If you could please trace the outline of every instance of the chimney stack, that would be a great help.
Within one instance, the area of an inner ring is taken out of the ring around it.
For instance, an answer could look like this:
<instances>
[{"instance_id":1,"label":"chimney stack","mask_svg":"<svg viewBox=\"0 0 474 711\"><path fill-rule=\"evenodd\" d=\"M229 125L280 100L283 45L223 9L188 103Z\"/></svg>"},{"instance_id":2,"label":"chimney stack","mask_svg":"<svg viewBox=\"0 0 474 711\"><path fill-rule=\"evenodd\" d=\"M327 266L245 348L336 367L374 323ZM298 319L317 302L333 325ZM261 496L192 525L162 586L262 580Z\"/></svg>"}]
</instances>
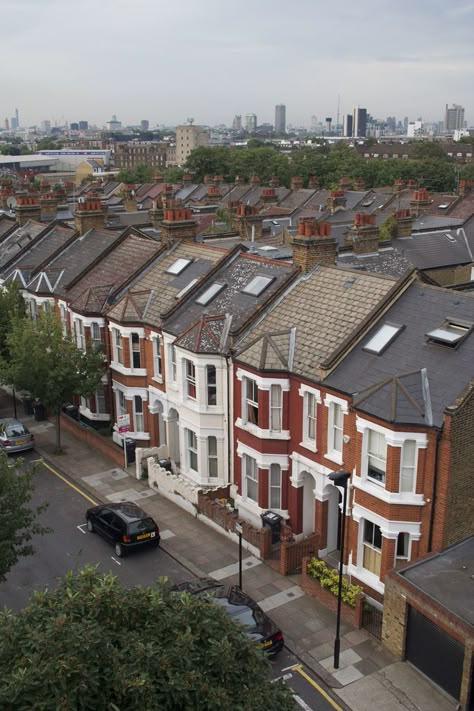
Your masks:
<instances>
[{"instance_id":1,"label":"chimney stack","mask_svg":"<svg viewBox=\"0 0 474 711\"><path fill-rule=\"evenodd\" d=\"M206 195L204 199L204 204L209 205L213 205L219 202L221 198L221 191L218 185L208 185Z\"/></svg>"},{"instance_id":2,"label":"chimney stack","mask_svg":"<svg viewBox=\"0 0 474 711\"><path fill-rule=\"evenodd\" d=\"M13 183L10 179L6 178L0 181L0 209L5 211L9 210L8 202L8 198L14 195Z\"/></svg>"},{"instance_id":3,"label":"chimney stack","mask_svg":"<svg viewBox=\"0 0 474 711\"><path fill-rule=\"evenodd\" d=\"M260 177L257 175L252 175L250 178L250 185L254 186L255 187L260 185Z\"/></svg>"},{"instance_id":4,"label":"chimney stack","mask_svg":"<svg viewBox=\"0 0 474 711\"><path fill-rule=\"evenodd\" d=\"M302 189L303 185L303 181L301 177L299 176L294 176L290 178L292 179L290 184L291 190L298 190Z\"/></svg>"},{"instance_id":5,"label":"chimney stack","mask_svg":"<svg viewBox=\"0 0 474 711\"><path fill-rule=\"evenodd\" d=\"M255 206L246 205L242 203L239 203L235 213L232 218L233 229L239 232L240 238L247 241L251 239L253 234L255 240L261 240L262 236L262 228L263 218L258 215L258 208Z\"/></svg>"},{"instance_id":6,"label":"chimney stack","mask_svg":"<svg viewBox=\"0 0 474 711\"><path fill-rule=\"evenodd\" d=\"M293 261L294 265L300 268L303 273L309 272L316 264L331 265L335 265L337 254L337 244L335 238L331 236L331 225L326 222L318 222L313 218L309 217L307 218L300 218L298 222L297 234L291 238L290 244L293 246Z\"/></svg>"},{"instance_id":7,"label":"chimney stack","mask_svg":"<svg viewBox=\"0 0 474 711\"><path fill-rule=\"evenodd\" d=\"M277 202L277 197L276 193L275 188L271 187L262 188L261 192L260 201L265 205L273 204Z\"/></svg>"},{"instance_id":8,"label":"chimney stack","mask_svg":"<svg viewBox=\"0 0 474 711\"><path fill-rule=\"evenodd\" d=\"M394 184L393 189L395 193L397 193L401 192L404 188L405 184L403 179L401 178L397 178L394 182Z\"/></svg>"},{"instance_id":9,"label":"chimney stack","mask_svg":"<svg viewBox=\"0 0 474 711\"><path fill-rule=\"evenodd\" d=\"M413 218L409 209L400 209L396 210L394 215L396 220L397 226L397 237L408 237L412 234Z\"/></svg>"},{"instance_id":10,"label":"chimney stack","mask_svg":"<svg viewBox=\"0 0 474 711\"><path fill-rule=\"evenodd\" d=\"M279 179L277 176L273 175L272 177L271 175L269 182L269 186L273 188L278 188L279 186Z\"/></svg>"},{"instance_id":11,"label":"chimney stack","mask_svg":"<svg viewBox=\"0 0 474 711\"><path fill-rule=\"evenodd\" d=\"M354 222L350 229L344 236L344 245L352 248L355 254L371 254L378 252L379 236L379 230L376 224L376 219L375 215L360 213L355 213Z\"/></svg>"},{"instance_id":12,"label":"chimney stack","mask_svg":"<svg viewBox=\"0 0 474 711\"><path fill-rule=\"evenodd\" d=\"M41 208L39 204L38 195L27 194L29 195L18 195L15 208L16 214L16 223L21 226L30 220L35 220L39 221L41 217Z\"/></svg>"},{"instance_id":13,"label":"chimney stack","mask_svg":"<svg viewBox=\"0 0 474 711\"><path fill-rule=\"evenodd\" d=\"M135 194L136 188L135 184L125 184L122 190L123 196L123 204L126 211L136 211L137 205L135 198Z\"/></svg>"},{"instance_id":14,"label":"chimney stack","mask_svg":"<svg viewBox=\"0 0 474 711\"><path fill-rule=\"evenodd\" d=\"M365 181L363 177L357 177L354 182L354 190L357 191L364 191L365 189Z\"/></svg>"},{"instance_id":15,"label":"chimney stack","mask_svg":"<svg viewBox=\"0 0 474 711\"><path fill-rule=\"evenodd\" d=\"M308 187L309 189L318 190L320 189L320 181L319 177L314 175L310 175L308 179Z\"/></svg>"},{"instance_id":16,"label":"chimney stack","mask_svg":"<svg viewBox=\"0 0 474 711\"><path fill-rule=\"evenodd\" d=\"M459 195L463 197L469 194L473 191L474 185L474 181L465 179L460 179L458 183L458 191Z\"/></svg>"},{"instance_id":17,"label":"chimney stack","mask_svg":"<svg viewBox=\"0 0 474 711\"><path fill-rule=\"evenodd\" d=\"M420 188L414 191L411 199L410 200L410 207L412 215L416 218L426 213L429 209L431 203L430 196L428 192L425 188Z\"/></svg>"},{"instance_id":18,"label":"chimney stack","mask_svg":"<svg viewBox=\"0 0 474 711\"><path fill-rule=\"evenodd\" d=\"M41 221L51 221L56 219L57 214L57 210L60 200L57 193L50 192L40 195L39 201L41 212Z\"/></svg>"},{"instance_id":19,"label":"chimney stack","mask_svg":"<svg viewBox=\"0 0 474 711\"><path fill-rule=\"evenodd\" d=\"M180 201L176 200L167 200L163 212L163 219L160 224L161 230L161 239L162 243L171 244L174 240L195 241L197 230L197 223L193 218L191 209L184 207Z\"/></svg>"},{"instance_id":20,"label":"chimney stack","mask_svg":"<svg viewBox=\"0 0 474 711\"><path fill-rule=\"evenodd\" d=\"M160 225L163 218L163 210L162 201L159 195L157 200L152 202L152 206L148 213L152 227L156 230L160 229Z\"/></svg>"},{"instance_id":21,"label":"chimney stack","mask_svg":"<svg viewBox=\"0 0 474 711\"><path fill-rule=\"evenodd\" d=\"M85 234L90 229L103 229L105 225L106 209L96 195L89 195L84 198L79 198L76 208L75 215L75 226L81 235Z\"/></svg>"},{"instance_id":22,"label":"chimney stack","mask_svg":"<svg viewBox=\"0 0 474 711\"><path fill-rule=\"evenodd\" d=\"M335 212L336 207L345 207L346 202L346 198L343 190L339 189L338 190L334 190L330 192L327 200L327 206L331 213Z\"/></svg>"},{"instance_id":23,"label":"chimney stack","mask_svg":"<svg viewBox=\"0 0 474 711\"><path fill-rule=\"evenodd\" d=\"M187 173L182 176L182 181L183 185L191 185L192 183L192 175L188 173Z\"/></svg>"}]
</instances>

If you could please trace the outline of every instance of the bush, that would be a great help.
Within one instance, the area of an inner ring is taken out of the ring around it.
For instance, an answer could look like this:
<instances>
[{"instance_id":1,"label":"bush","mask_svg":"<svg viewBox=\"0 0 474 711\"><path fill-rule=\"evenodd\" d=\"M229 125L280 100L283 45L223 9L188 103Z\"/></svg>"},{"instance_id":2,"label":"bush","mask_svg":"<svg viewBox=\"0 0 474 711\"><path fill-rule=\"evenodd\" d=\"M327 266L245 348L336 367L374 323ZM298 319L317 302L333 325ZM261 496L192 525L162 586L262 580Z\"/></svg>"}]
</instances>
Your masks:
<instances>
[{"instance_id":1,"label":"bush","mask_svg":"<svg viewBox=\"0 0 474 711\"><path fill-rule=\"evenodd\" d=\"M338 595L339 574L337 570L330 568L320 559L314 557L308 562L307 569L307 574L311 577L318 581L321 586L331 592L334 596ZM351 584L347 579L343 577L342 582L342 599L344 603L351 607L355 607L358 596L364 591L360 586Z\"/></svg>"}]
</instances>

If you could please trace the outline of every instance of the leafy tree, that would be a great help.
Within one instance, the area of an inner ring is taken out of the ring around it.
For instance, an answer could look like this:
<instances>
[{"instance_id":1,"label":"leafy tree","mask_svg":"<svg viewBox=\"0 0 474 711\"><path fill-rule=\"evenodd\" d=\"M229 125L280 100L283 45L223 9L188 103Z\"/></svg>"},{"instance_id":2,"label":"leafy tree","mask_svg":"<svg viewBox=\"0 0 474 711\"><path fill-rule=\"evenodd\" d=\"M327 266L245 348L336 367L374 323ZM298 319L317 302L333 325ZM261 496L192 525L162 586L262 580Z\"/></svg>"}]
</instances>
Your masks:
<instances>
[{"instance_id":1,"label":"leafy tree","mask_svg":"<svg viewBox=\"0 0 474 711\"><path fill-rule=\"evenodd\" d=\"M9 360L9 352L7 342L7 335L10 330L13 319L17 316L23 316L25 312L25 302L16 284L10 283L0 288L0 359Z\"/></svg>"},{"instance_id":2,"label":"leafy tree","mask_svg":"<svg viewBox=\"0 0 474 711\"><path fill-rule=\"evenodd\" d=\"M162 171L162 176L164 180L168 183L175 184L180 182L185 172L182 168L178 167L168 167Z\"/></svg>"},{"instance_id":3,"label":"leafy tree","mask_svg":"<svg viewBox=\"0 0 474 711\"><path fill-rule=\"evenodd\" d=\"M392 239L396 237L397 233L397 223L396 219L394 215L390 215L381 225L379 231L379 238L383 241Z\"/></svg>"},{"instance_id":4,"label":"leafy tree","mask_svg":"<svg viewBox=\"0 0 474 711\"><path fill-rule=\"evenodd\" d=\"M191 595L172 593L163 578L152 587L134 587L126 590L111 573L98 573L88 565L76 573L67 573L55 590L34 593L28 607L17 613L5 612L0 617L0 707L5 711L45 711L51 709L66 711L142 711L158 709L162 711L234 711L278 709L288 711L295 707L289 689L281 682L271 683L269 663L241 628L232 621L221 607Z\"/></svg>"},{"instance_id":5,"label":"leafy tree","mask_svg":"<svg viewBox=\"0 0 474 711\"><path fill-rule=\"evenodd\" d=\"M445 149L440 144L429 141L417 141L413 147L412 156L415 159L434 159L446 161L450 160Z\"/></svg>"},{"instance_id":6,"label":"leafy tree","mask_svg":"<svg viewBox=\"0 0 474 711\"><path fill-rule=\"evenodd\" d=\"M31 541L34 535L50 532L38 523L38 515L46 508L45 504L33 508L29 506L33 493L32 478L35 470L31 468L23 470L18 459L10 461L5 453L0 451L0 581L4 581L8 572L18 561L20 557L32 555L34 551Z\"/></svg>"},{"instance_id":7,"label":"leafy tree","mask_svg":"<svg viewBox=\"0 0 474 711\"><path fill-rule=\"evenodd\" d=\"M154 171L152 167L146 163L139 163L134 170L135 180L138 183L143 183L151 181L154 174Z\"/></svg>"},{"instance_id":8,"label":"leafy tree","mask_svg":"<svg viewBox=\"0 0 474 711\"><path fill-rule=\"evenodd\" d=\"M4 382L11 384L17 389L29 392L33 398L40 400L46 408L54 412L57 420L57 451L61 452L60 427L60 415L61 407L73 394L86 396L92 394L100 384L103 373L104 359L101 351L89 346L84 350L77 348L71 336L63 334L61 324L54 313L42 313L36 321L26 318L14 318L7 339L10 361L0 363L0 379Z\"/></svg>"},{"instance_id":9,"label":"leafy tree","mask_svg":"<svg viewBox=\"0 0 474 711\"><path fill-rule=\"evenodd\" d=\"M63 148L63 143L52 138L46 137L40 139L36 141L36 150L58 150Z\"/></svg>"}]
</instances>

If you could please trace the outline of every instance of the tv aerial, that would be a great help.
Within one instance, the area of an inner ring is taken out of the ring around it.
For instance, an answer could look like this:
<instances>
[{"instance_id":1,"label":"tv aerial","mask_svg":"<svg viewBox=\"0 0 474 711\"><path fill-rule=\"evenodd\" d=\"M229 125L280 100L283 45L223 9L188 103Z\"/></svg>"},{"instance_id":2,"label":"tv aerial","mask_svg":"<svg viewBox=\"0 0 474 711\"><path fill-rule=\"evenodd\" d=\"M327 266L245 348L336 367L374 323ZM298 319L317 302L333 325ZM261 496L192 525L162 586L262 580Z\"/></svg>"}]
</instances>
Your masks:
<instances>
[{"instance_id":1,"label":"tv aerial","mask_svg":"<svg viewBox=\"0 0 474 711\"><path fill-rule=\"evenodd\" d=\"M188 124L192 125L194 122L194 117L188 117L187 120Z\"/></svg>"}]
</instances>

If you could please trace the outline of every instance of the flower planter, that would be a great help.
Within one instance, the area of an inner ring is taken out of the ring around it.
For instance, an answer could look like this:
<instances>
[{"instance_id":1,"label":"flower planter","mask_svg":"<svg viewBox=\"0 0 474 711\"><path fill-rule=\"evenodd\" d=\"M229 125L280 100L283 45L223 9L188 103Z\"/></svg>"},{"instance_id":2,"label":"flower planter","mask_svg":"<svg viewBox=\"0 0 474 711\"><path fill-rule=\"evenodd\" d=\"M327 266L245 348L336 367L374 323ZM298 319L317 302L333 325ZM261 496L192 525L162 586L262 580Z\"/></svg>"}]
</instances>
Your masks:
<instances>
[{"instance_id":1,"label":"flower planter","mask_svg":"<svg viewBox=\"0 0 474 711\"><path fill-rule=\"evenodd\" d=\"M319 581L307 573L307 566L310 559L305 557L302 562L302 577L301 586L304 592L308 594L320 602L326 607L336 612L338 598L331 592L320 585ZM354 608L342 602L341 607L341 618L354 626L359 630L362 626L362 616L364 596L362 592L357 598Z\"/></svg>"}]
</instances>

